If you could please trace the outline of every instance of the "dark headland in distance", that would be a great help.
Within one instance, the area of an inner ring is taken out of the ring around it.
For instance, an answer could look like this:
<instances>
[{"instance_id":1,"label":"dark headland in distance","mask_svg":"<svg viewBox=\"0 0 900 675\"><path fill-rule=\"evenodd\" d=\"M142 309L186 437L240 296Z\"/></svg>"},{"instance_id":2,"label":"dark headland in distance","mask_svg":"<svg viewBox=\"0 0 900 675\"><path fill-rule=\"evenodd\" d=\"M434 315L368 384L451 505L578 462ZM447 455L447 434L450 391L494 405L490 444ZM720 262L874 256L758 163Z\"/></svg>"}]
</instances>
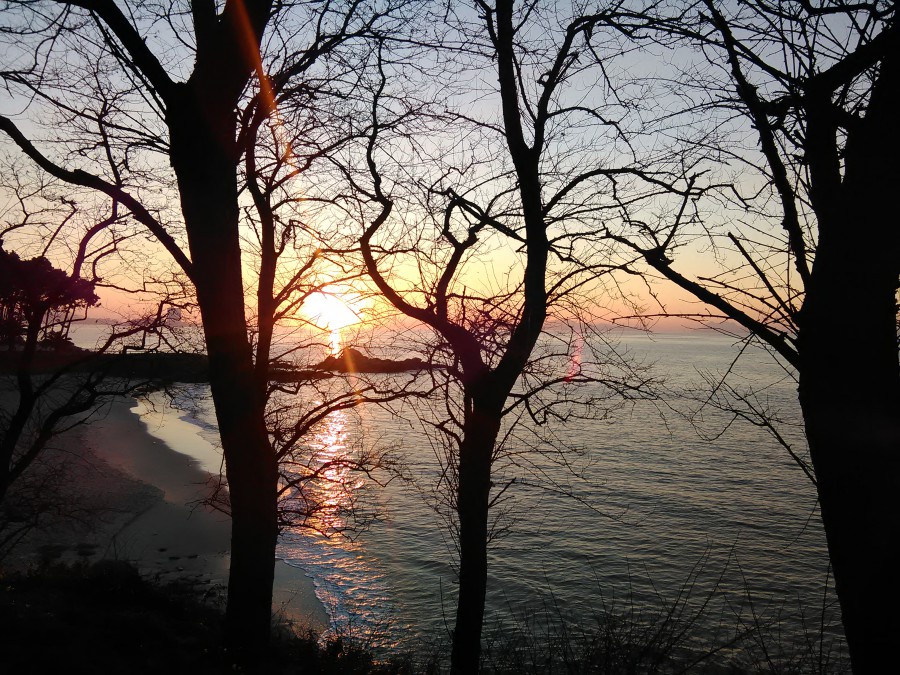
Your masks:
<instances>
[{"instance_id":1,"label":"dark headland in distance","mask_svg":"<svg viewBox=\"0 0 900 675\"><path fill-rule=\"evenodd\" d=\"M108 376L169 382L198 383L208 382L208 360L205 354L133 351L98 353L70 346L63 349L37 351L28 370L33 374L48 374L65 370L71 373L88 372L102 372ZM441 367L416 358L396 360L371 357L352 347L347 347L337 356L331 355L319 363L308 368L296 368L290 364L277 362L271 367L270 375L271 381L288 382L323 379L335 372L346 373L400 373L435 369ZM12 374L18 371L22 354L20 350L0 350L0 374Z\"/></svg>"}]
</instances>

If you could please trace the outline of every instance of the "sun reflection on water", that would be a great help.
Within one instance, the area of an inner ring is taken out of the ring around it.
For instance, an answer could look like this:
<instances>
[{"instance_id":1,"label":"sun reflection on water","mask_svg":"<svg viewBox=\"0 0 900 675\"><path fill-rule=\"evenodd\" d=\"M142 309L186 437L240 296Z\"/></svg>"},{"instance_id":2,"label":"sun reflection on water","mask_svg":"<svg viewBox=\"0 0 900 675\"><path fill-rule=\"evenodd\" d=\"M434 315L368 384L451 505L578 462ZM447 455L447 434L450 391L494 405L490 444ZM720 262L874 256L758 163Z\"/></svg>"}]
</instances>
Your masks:
<instances>
[{"instance_id":1,"label":"sun reflection on water","mask_svg":"<svg viewBox=\"0 0 900 675\"><path fill-rule=\"evenodd\" d=\"M305 487L309 502L315 506L311 524L314 529L327 534L345 532L350 526L357 499L357 493L363 486L363 479L354 469L356 463L350 452L348 438L348 415L346 411L338 410L329 414L311 434L308 445L313 457L310 465L312 478Z\"/></svg>"},{"instance_id":2,"label":"sun reflection on water","mask_svg":"<svg viewBox=\"0 0 900 675\"><path fill-rule=\"evenodd\" d=\"M329 345L330 351L328 355L338 357L341 350L341 332L339 328L333 328L330 333L330 341Z\"/></svg>"},{"instance_id":3,"label":"sun reflection on water","mask_svg":"<svg viewBox=\"0 0 900 675\"><path fill-rule=\"evenodd\" d=\"M304 504L314 510L305 527L293 528L283 534L281 554L288 562L304 569L314 580L317 595L328 611L334 631L344 632L349 629L378 648L390 648L397 641L388 629L391 602L384 571L379 569L361 541L352 535L357 522L369 509L364 499L366 475L357 469L354 439L358 430L358 418L351 412L339 410L329 414L306 438L311 458L307 465L302 493Z\"/></svg>"}]
</instances>

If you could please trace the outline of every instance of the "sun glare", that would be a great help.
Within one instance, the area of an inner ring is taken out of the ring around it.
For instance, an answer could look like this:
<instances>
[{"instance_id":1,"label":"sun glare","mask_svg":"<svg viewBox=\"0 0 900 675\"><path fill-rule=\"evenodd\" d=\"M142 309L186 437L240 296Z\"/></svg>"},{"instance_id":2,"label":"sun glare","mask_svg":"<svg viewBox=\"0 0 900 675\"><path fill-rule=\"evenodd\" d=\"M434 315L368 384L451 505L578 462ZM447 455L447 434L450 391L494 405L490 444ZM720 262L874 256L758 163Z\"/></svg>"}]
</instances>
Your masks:
<instances>
[{"instance_id":1,"label":"sun glare","mask_svg":"<svg viewBox=\"0 0 900 675\"><path fill-rule=\"evenodd\" d=\"M303 306L303 312L312 323L323 329L331 331L337 331L359 322L361 317L350 307L350 301L341 298L333 293L317 292L307 298Z\"/></svg>"}]
</instances>

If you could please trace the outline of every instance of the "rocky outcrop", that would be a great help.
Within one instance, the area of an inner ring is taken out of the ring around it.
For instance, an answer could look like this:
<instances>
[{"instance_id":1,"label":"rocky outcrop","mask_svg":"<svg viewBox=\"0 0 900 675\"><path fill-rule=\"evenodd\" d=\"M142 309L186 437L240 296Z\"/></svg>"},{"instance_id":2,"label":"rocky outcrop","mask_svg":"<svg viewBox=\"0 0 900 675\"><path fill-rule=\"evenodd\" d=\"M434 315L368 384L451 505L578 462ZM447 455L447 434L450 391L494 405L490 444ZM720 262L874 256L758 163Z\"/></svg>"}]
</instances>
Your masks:
<instances>
[{"instance_id":1,"label":"rocky outcrop","mask_svg":"<svg viewBox=\"0 0 900 675\"><path fill-rule=\"evenodd\" d=\"M318 370L348 373L394 373L432 369L436 366L418 358L412 358L401 360L383 359L368 356L356 349L347 347L337 356L332 355L328 357L315 367Z\"/></svg>"}]
</instances>

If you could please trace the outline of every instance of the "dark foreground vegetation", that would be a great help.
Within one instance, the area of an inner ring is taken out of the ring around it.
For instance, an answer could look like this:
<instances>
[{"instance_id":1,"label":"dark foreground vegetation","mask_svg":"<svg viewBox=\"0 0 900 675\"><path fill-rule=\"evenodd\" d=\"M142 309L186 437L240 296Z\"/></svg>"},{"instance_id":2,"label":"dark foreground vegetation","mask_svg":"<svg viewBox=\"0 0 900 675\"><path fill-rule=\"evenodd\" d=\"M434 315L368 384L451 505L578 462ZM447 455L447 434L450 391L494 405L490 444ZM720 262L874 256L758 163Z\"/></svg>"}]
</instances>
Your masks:
<instances>
[{"instance_id":1,"label":"dark foreground vegetation","mask_svg":"<svg viewBox=\"0 0 900 675\"><path fill-rule=\"evenodd\" d=\"M6 647L0 651L0 673L40 673L63 672L70 674L145 673L190 673L194 675L235 672L222 641L224 617L220 608L201 597L191 586L183 583L159 586L141 577L133 566L123 561L104 560L92 565L51 566L26 575L0 576L0 627ZM376 664L370 652L342 639L322 641L313 633L298 635L286 628L276 632L259 673L294 673L302 664L304 672L326 674L378 674L413 672L410 666L400 663Z\"/></svg>"},{"instance_id":2,"label":"dark foreground vegetation","mask_svg":"<svg viewBox=\"0 0 900 675\"><path fill-rule=\"evenodd\" d=\"M0 651L0 673L189 673L193 675L246 671L234 665L223 643L221 595L208 588L203 593L186 581L161 585L142 577L132 565L124 561L104 560L91 564L48 564L27 574L0 575L0 629L6 648ZM695 624L710 600L681 597L673 604L642 608L629 601L604 603L591 616L577 623L557 619L541 623L534 612L489 628L480 672L512 675L545 673L588 674L699 673L714 674L773 673L839 673L848 671L844 655L834 653L815 627L805 640L789 642L780 634L778 617L752 616L750 621L740 620L716 637L698 635ZM322 637L313 632L299 632L281 622L256 672L368 675L438 674L446 671L447 644L423 644L417 652L386 657L372 650L365 641L351 636Z\"/></svg>"}]
</instances>

